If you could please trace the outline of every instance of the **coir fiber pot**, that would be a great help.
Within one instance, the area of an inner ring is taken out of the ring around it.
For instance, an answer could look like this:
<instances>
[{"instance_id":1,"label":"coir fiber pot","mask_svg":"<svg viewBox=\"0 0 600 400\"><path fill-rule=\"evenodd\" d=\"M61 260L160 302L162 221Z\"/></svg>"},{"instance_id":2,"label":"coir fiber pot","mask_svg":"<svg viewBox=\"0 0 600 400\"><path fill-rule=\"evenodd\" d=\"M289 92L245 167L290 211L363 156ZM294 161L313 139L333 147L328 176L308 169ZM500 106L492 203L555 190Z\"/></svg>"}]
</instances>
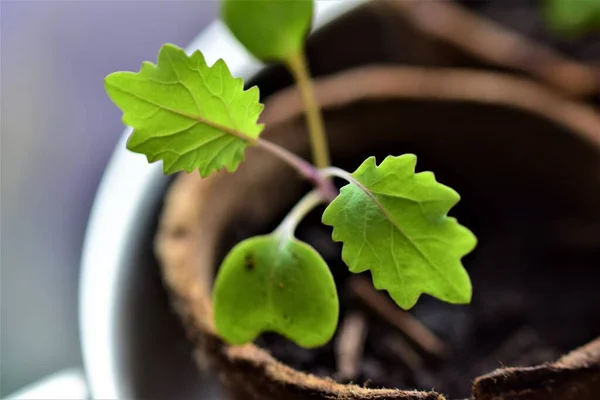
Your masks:
<instances>
[{"instance_id":1,"label":"coir fiber pot","mask_svg":"<svg viewBox=\"0 0 600 400\"><path fill-rule=\"evenodd\" d=\"M590 107L561 98L565 95L589 99L597 83L594 69L546 50L515 35L471 16L464 24L464 8L431 25L426 7L454 7L451 2L373 1L346 14L349 2L321 2L316 25L332 20L309 39L308 52L312 71L323 78L318 84L336 164L351 170L368 155L384 156L413 152L418 156L418 169L432 169L440 181L458 189L463 198L453 213L481 239L477 250L465 260L474 281L474 305L453 308L441 325L452 325L473 308L489 310L485 315L493 322L507 320L506 309L535 304L529 323L545 333L542 339L558 344L548 361L597 338L598 299L591 287L598 280L593 271L599 263L598 116ZM208 362L232 388L239 388L238 398L415 398L441 398L437 395L368 390L307 376L282 366L254 346L230 347L218 341L211 327L209 292L213 274L228 247L247 236L268 231L309 186L271 157L252 150L239 174L202 180L193 175L176 177L163 204L164 188L169 182L158 164L148 165L145 159L125 151L125 134L103 180L89 224L84 252L81 297L82 340L87 373L94 398L213 398L210 376L199 375L190 356L194 350L201 366ZM598 398L592 382L598 377L597 345L593 344L555 364L492 372L499 364L462 362L465 387L476 377L476 399L543 398L578 398ZM279 67L260 70L216 23L189 48L200 48L210 61L223 56L235 75L254 78L268 104L262 119L271 125L264 135L303 155L308 156L299 102L290 92L280 90L291 83L288 75ZM413 384L398 379L385 387L416 388L469 397L438 382ZM511 76L483 73L481 69L506 71L536 79L538 84ZM303 239L313 243L316 236L327 239L328 231L306 232ZM562 284L555 296L531 299L522 293L539 294L554 290ZM398 64L434 67L460 67L468 70L393 67ZM418 318L424 317L421 305L433 303L424 297L413 311ZM496 336L512 341L512 335L493 324ZM467 351L459 346L453 352L468 360ZM487 36L480 30L492 27L495 34ZM474 38L495 38L487 45ZM558 333L575 332L566 339ZM160 266L153 256L152 240ZM379 63L380 67L355 68ZM175 316L169 302L180 312ZM327 257L337 257L338 248ZM191 340L186 341L182 324Z\"/></svg>"},{"instance_id":2,"label":"coir fiber pot","mask_svg":"<svg viewBox=\"0 0 600 400\"><path fill-rule=\"evenodd\" d=\"M558 330L576 329L572 324L596 320L587 336L600 334L600 297L586 285L585 279L598 279L600 224L600 116L591 108L564 99L541 85L508 75L468 70L376 66L353 69L316 81L317 98L325 110L326 125L335 163L353 169L357 161L372 155L415 153L419 158L419 169L436 170L436 176L463 194L461 213L481 239L479 247L468 264L473 280L476 302L492 308L502 301L494 291L488 292L489 283L507 275L518 279L564 279L563 293L556 292L556 302L548 303L536 322L550 331L541 334L550 341ZM155 243L157 255L174 304L197 350L198 358L218 370L225 387L236 399L371 399L375 398L443 399L442 394L343 385L294 370L282 364L255 345L230 346L222 342L213 330L210 293L212 278L225 249L241 238L234 233L243 229L242 236L267 232L308 187L286 165L257 149L249 149L244 165L234 174L220 173L203 180L195 174L178 176L167 194ZM600 395L600 340L596 340L553 363L514 369L506 368L475 379L473 398L477 400L540 399L597 399ZM306 157L308 150L300 100L295 89L287 89L267 99L263 121L268 125L262 136ZM546 261L545 266L536 265L532 274L523 274L525 249L534 247ZM568 297L585 296L583 309L569 309L560 305ZM552 287L552 283L537 287L534 282L520 282L515 289L526 292ZM570 261L553 265L547 256L565 251ZM485 258L492 246L506 246L493 254L494 260ZM509 236L518 247L497 238ZM557 268L565 269L562 275L550 271ZM577 241L573 233L584 237Z\"/></svg>"}]
</instances>

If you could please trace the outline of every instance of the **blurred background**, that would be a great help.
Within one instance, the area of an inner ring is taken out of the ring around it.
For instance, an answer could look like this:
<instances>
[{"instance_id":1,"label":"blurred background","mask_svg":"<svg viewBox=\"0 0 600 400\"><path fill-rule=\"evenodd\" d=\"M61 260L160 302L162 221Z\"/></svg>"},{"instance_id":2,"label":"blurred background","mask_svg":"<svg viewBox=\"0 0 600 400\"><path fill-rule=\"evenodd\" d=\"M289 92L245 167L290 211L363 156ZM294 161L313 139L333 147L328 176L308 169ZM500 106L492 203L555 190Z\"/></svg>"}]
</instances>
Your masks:
<instances>
[{"instance_id":1,"label":"blurred background","mask_svg":"<svg viewBox=\"0 0 600 400\"><path fill-rule=\"evenodd\" d=\"M110 101L103 89L103 77L116 70L136 70L142 60L154 59L161 44L169 42L185 47L216 16L216 1L147 1L125 0L97 1L2 1L0 5L1 180L1 233L0 265L1 343L0 398L42 377L63 368L81 365L77 310L80 255L89 211L105 166L123 130L119 111Z\"/></svg>"}]
</instances>

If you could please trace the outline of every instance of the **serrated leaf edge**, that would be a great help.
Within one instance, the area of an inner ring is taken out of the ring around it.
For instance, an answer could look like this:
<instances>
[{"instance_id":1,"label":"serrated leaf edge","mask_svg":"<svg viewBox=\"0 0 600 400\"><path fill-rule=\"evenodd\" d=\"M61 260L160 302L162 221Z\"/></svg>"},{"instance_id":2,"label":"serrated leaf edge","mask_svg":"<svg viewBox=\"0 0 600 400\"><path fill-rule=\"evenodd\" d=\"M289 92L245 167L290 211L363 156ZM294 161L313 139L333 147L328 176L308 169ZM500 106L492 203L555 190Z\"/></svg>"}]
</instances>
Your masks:
<instances>
[{"instance_id":1,"label":"serrated leaf edge","mask_svg":"<svg viewBox=\"0 0 600 400\"><path fill-rule=\"evenodd\" d=\"M157 65L148 61L141 62L138 72L126 71L119 71L111 73L104 78L104 83L105 89L111 98L109 89L119 91L162 110L190 119L196 122L196 123L185 129L189 129L198 124L203 124L219 131L236 137L252 145L257 143L258 137L264 128L264 124L256 123L257 129L257 137L255 138L237 129L228 127L211 121L200 116L191 114L158 104L124 89L111 82L118 76L131 75L144 80L153 80L148 74L158 67ZM159 55L167 49L184 52L187 58L199 57L206 67L211 69L217 66L225 69L227 76L243 84L243 78L234 78L225 61L221 58L217 59L212 65L208 65L203 54L198 49L189 55L181 48L171 43L165 43L159 51ZM209 175L214 171L220 171L224 169L229 172L233 172L238 168L240 163L244 161L245 149L241 148L233 155L237 161L235 165L229 166L226 165L205 171L198 170L201 176L205 177ZM259 98L259 90L257 86L253 86L247 89L242 89L242 92L250 94L257 103L259 108L258 113L260 114L264 108L264 104L260 103ZM131 151L138 152L134 149L140 145L140 143L132 147L129 140L136 128L130 126L125 120L125 112L122 111L122 122L126 125L131 127L133 131L126 143L126 148ZM144 154L149 163L161 161L159 157L152 157ZM172 165L168 166L163 163L163 172L167 174L175 172L171 170ZM218 96L215 96L223 103L228 113L229 111L228 105ZM197 168L187 169L182 169L187 172L191 172ZM179 78L176 83L183 84ZM190 92L195 100L195 95ZM180 157L184 156L176 152ZM119 108L118 104L113 101Z\"/></svg>"},{"instance_id":2,"label":"serrated leaf edge","mask_svg":"<svg viewBox=\"0 0 600 400\"><path fill-rule=\"evenodd\" d=\"M348 184L340 189L340 196L344 190L350 189L350 185L356 185L367 197L371 199L385 216L393 227L395 227L410 243L427 262L434 267L437 272L448 282L456 293L462 296L464 292L458 289L452 281L446 275L441 273L438 267L432 263L426 255L400 227L393 217L381 203L354 175L367 168L373 167L377 169L389 158L397 158L393 156L388 156L378 166L373 155L364 161L351 176L353 179ZM326 222L324 217L322 221L324 224L332 227L332 239L343 244L342 249L342 259L348 266L351 270L357 267L356 262L350 262L347 246L345 242L341 237L340 229L332 224ZM473 239L473 245L458 258L461 259L472 251L477 246L477 239L469 229L464 226L459 224L456 218L447 216L447 214L459 200L448 208L444 217L439 223L449 220L457 223L462 229L470 234ZM385 283L374 274L372 274L374 287L379 290L386 290ZM414 166L413 169L413 176L424 174L431 176L434 182L452 190L453 189L437 181L433 172L429 171L414 173ZM410 309L416 304L421 295L420 293L413 302L409 301L405 298L404 304L398 304L405 309ZM469 284L469 289L468 297L455 304L469 304L472 298L472 286ZM416 165L416 155L407 153L397 157L408 156L414 158ZM365 270L371 270L368 266ZM325 217L326 210L322 216ZM431 294L426 291L422 293Z\"/></svg>"}]
</instances>

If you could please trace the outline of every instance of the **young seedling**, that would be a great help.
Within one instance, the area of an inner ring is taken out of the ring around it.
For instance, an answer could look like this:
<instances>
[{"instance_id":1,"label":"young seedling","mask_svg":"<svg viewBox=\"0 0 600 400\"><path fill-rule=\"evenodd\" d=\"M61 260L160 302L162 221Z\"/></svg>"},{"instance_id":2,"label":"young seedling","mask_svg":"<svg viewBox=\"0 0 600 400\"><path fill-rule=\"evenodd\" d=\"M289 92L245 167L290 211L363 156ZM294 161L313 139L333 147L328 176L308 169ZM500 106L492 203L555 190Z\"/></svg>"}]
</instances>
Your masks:
<instances>
[{"instance_id":1,"label":"young seedling","mask_svg":"<svg viewBox=\"0 0 600 400\"><path fill-rule=\"evenodd\" d=\"M415 173L416 155L387 156L378 166L371 156L353 173L331 166L322 116L314 97L304 54L304 42L311 28L313 0L283 0L255 1L223 0L221 9L223 20L248 51L260 60L285 64L294 76L303 100L315 165L260 137L263 126L257 122L263 107L256 86L245 91L242 79L232 77L226 63L220 60L210 67L199 50L190 55L174 45L166 44L159 51L157 65L144 61L139 72L115 72L105 78L107 94L123 112L123 123L134 127L126 145L129 150L146 155L149 162L162 161L165 174L198 171L203 178L222 168L234 173L243 160L245 148L255 146L277 156L314 184L314 188L290 212L275 231L267 235L250 238L236 245L225 258L218 272L213 291L215 328L223 339L233 344L249 343L264 331L276 332L306 348L324 345L334 336L338 320L339 303L333 278L324 260L313 248L294 237L295 227L318 204L328 204L322 218L323 223L333 227L333 240L342 242L342 258L352 272L371 271L375 288L387 291L401 308L410 309L423 292L453 304L469 304L472 294L470 279L460 260L476 246L476 237L447 213L461 199L456 191L436 181L432 172ZM348 181L338 194L332 183L333 176Z\"/></svg>"}]
</instances>

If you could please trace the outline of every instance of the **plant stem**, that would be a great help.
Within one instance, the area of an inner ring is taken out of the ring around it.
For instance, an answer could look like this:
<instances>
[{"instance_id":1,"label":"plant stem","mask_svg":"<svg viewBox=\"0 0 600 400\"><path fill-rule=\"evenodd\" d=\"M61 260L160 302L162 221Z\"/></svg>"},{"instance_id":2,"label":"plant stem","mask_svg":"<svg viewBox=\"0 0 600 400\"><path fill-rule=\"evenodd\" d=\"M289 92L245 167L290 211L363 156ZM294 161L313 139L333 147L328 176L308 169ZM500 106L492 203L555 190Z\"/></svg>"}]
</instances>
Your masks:
<instances>
[{"instance_id":1,"label":"plant stem","mask_svg":"<svg viewBox=\"0 0 600 400\"><path fill-rule=\"evenodd\" d=\"M285 148L267 140L259 138L253 143L258 147L272 154L288 164L299 172L303 176L312 181L315 181L317 174L316 168L311 164Z\"/></svg>"},{"instance_id":2,"label":"plant stem","mask_svg":"<svg viewBox=\"0 0 600 400\"><path fill-rule=\"evenodd\" d=\"M334 176L335 177L342 178L350 183L354 184L360 188L364 191L370 193L366 187L359 182L348 172L340 168L336 167L329 167L320 170L319 173L322 175L323 179Z\"/></svg>"},{"instance_id":3,"label":"plant stem","mask_svg":"<svg viewBox=\"0 0 600 400\"><path fill-rule=\"evenodd\" d=\"M289 237L293 236L296 229L300 221L311 211L318 205L327 201L319 189L313 189L300 200L286 216L280 224L275 230L274 233Z\"/></svg>"},{"instance_id":4,"label":"plant stem","mask_svg":"<svg viewBox=\"0 0 600 400\"><path fill-rule=\"evenodd\" d=\"M256 146L274 155L295 169L303 176L313 183L317 189L321 192L324 199L330 202L337 196L338 192L330 178L319 173L315 166L283 147L264 139L251 137L245 133L205 119L201 117L181 112L176 113L198 121L201 123L246 141L248 144Z\"/></svg>"},{"instance_id":5,"label":"plant stem","mask_svg":"<svg viewBox=\"0 0 600 400\"><path fill-rule=\"evenodd\" d=\"M301 51L285 61L288 68L292 74L298 86L301 97L304 104L307 123L309 130L310 140L312 148L313 161L318 169L325 168L330 165L330 158L327 138L325 134L323 119L320 108L316 101L310 76L304 53Z\"/></svg>"},{"instance_id":6,"label":"plant stem","mask_svg":"<svg viewBox=\"0 0 600 400\"><path fill-rule=\"evenodd\" d=\"M293 167L303 176L313 183L316 188L320 191L323 198L329 202L330 202L337 196L338 192L333 183L328 177L324 177L314 166L290 151L269 141L262 139L257 139L255 145L273 154Z\"/></svg>"},{"instance_id":7,"label":"plant stem","mask_svg":"<svg viewBox=\"0 0 600 400\"><path fill-rule=\"evenodd\" d=\"M183 112L173 111L174 112L199 122L203 124L225 133L236 137L247 142L247 143L261 148L269 152L282 160L297 170L302 175L314 182L317 179L318 175L316 168L311 164L295 154L284 148L264 139L252 137L245 133L229 127L211 121L204 118Z\"/></svg>"}]
</instances>

